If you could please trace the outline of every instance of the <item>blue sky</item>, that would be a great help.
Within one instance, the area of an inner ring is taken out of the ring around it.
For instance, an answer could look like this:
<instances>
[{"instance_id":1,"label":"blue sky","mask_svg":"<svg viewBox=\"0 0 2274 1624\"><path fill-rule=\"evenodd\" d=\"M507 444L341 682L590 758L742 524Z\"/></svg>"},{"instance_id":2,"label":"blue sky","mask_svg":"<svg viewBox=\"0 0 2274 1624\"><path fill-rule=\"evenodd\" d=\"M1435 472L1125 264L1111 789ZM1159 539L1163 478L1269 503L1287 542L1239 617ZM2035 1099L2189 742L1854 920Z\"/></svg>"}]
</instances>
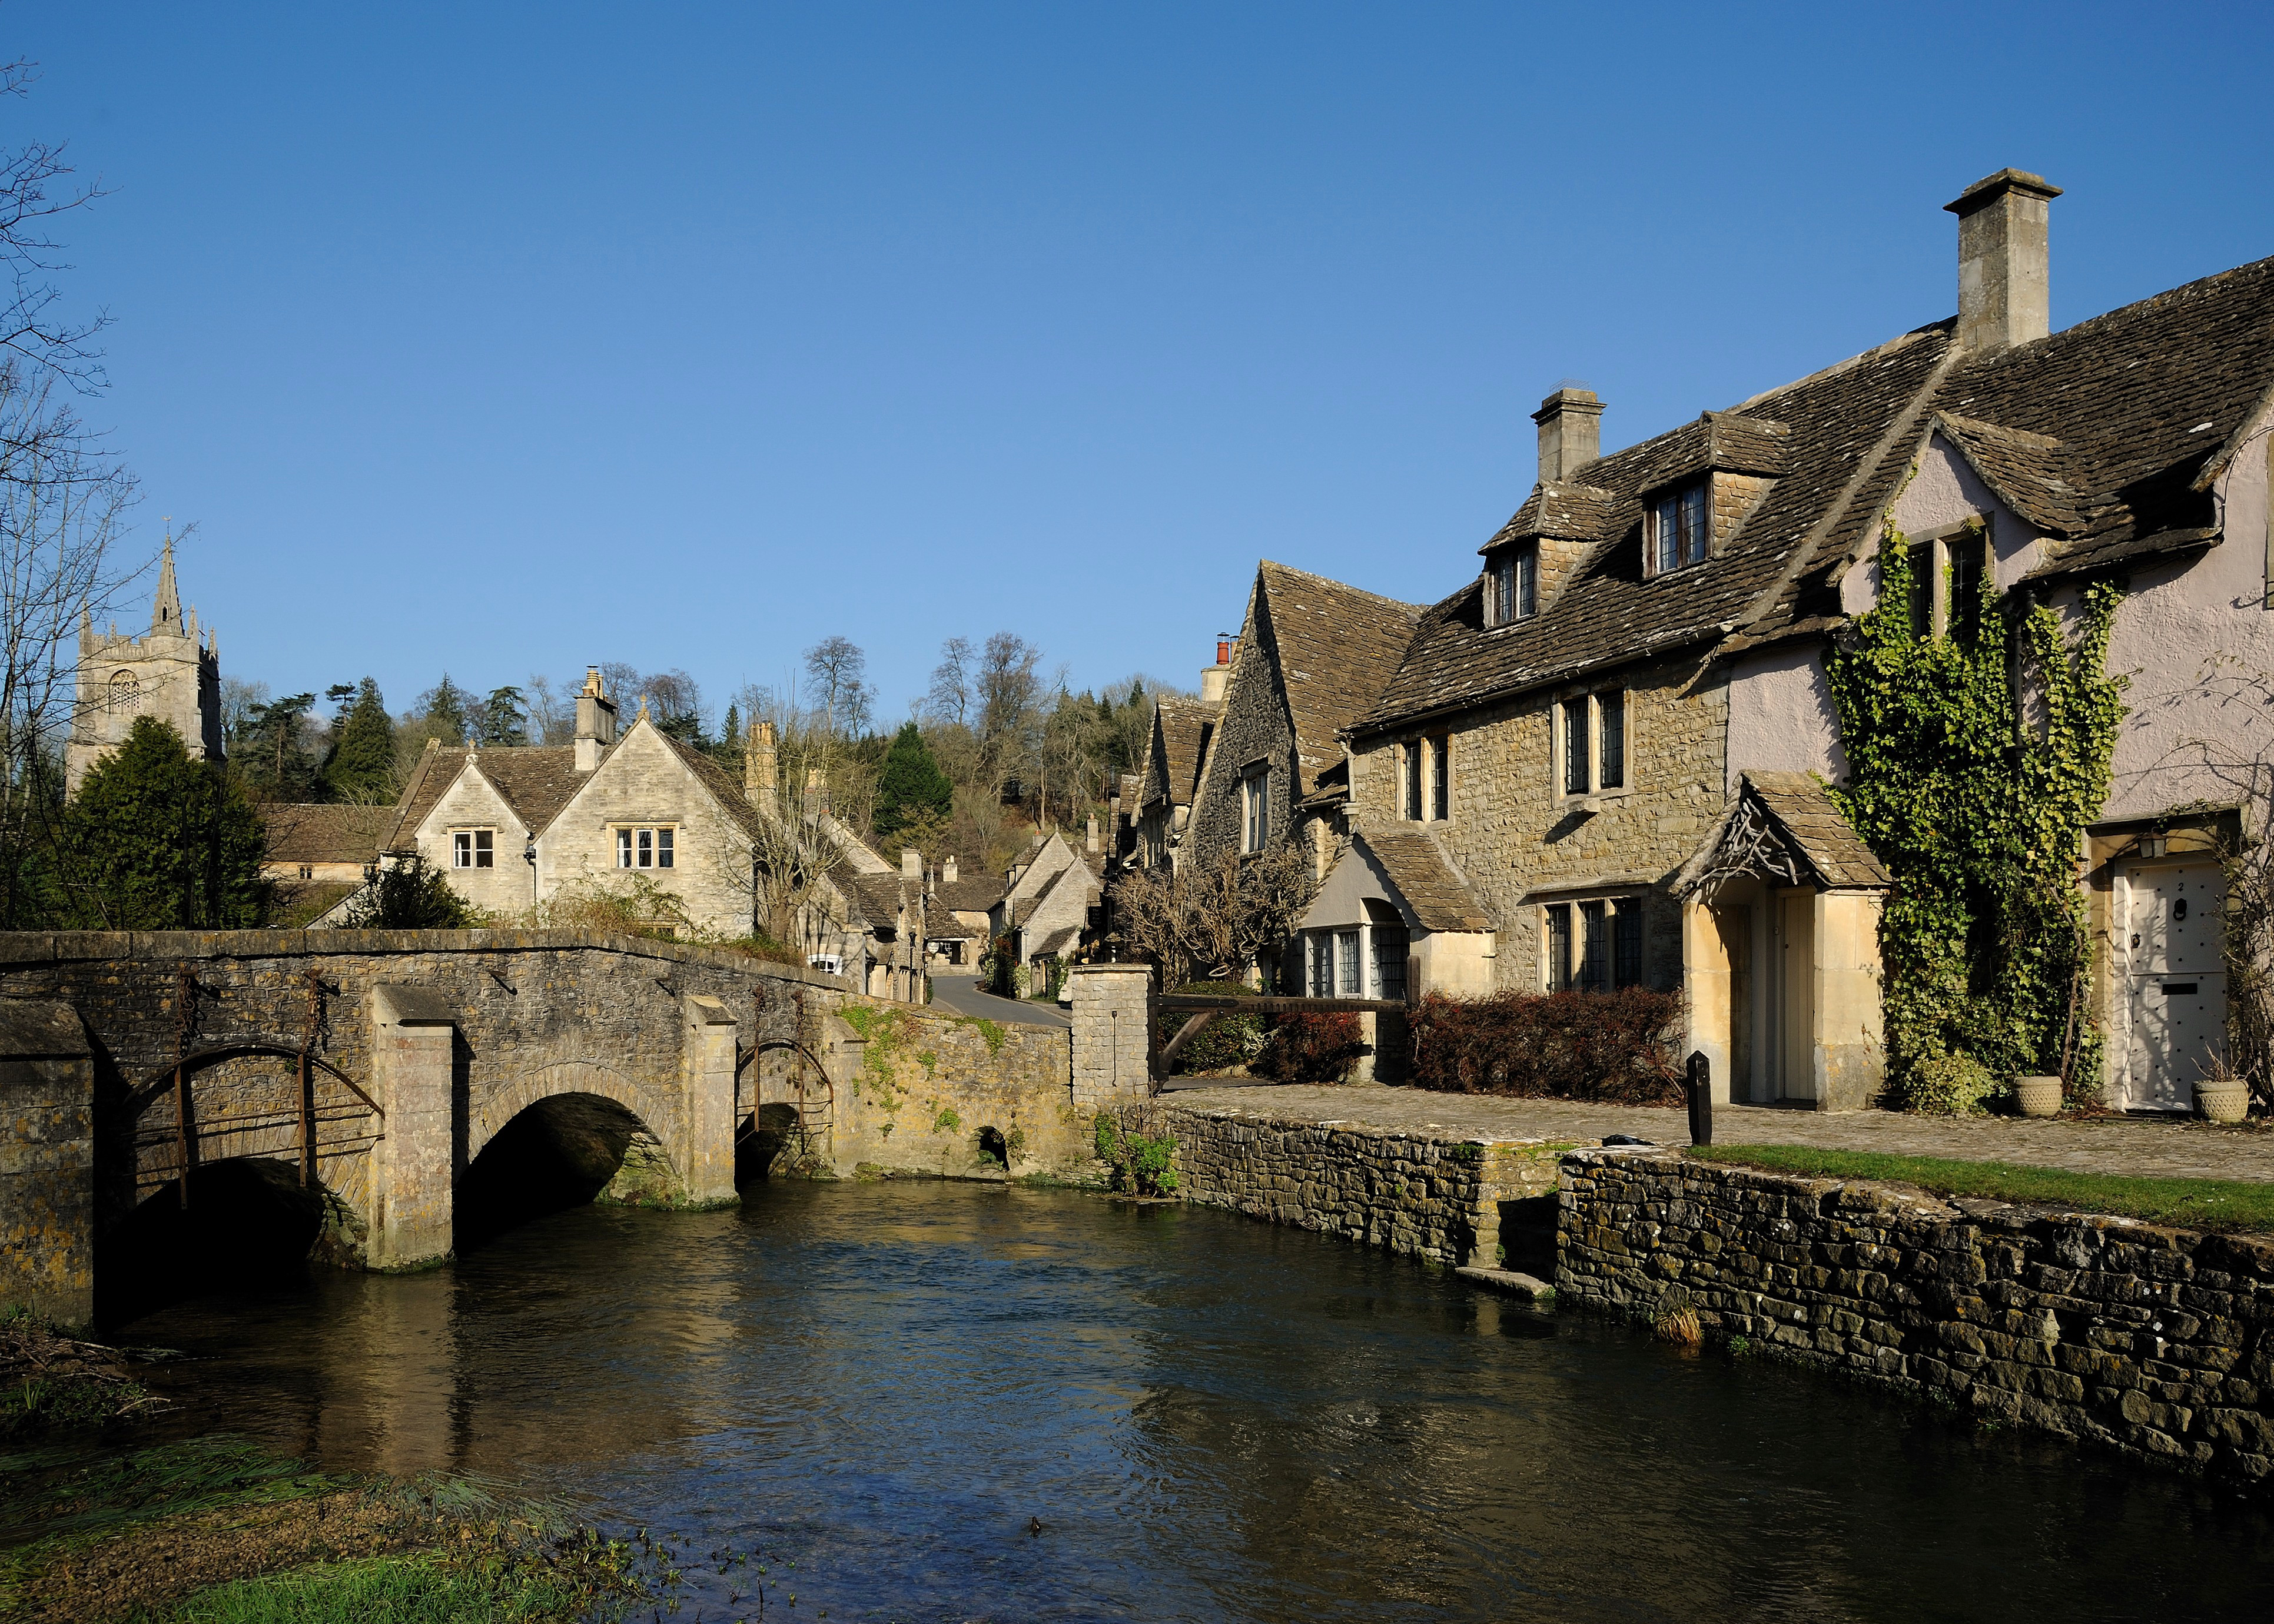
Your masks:
<instances>
[{"instance_id":1,"label":"blue sky","mask_svg":"<svg viewBox=\"0 0 2274 1624\"><path fill-rule=\"evenodd\" d=\"M109 312L109 394L88 407L144 481L135 545L154 551L162 514L199 524L184 586L221 635L224 672L290 691L374 674L397 708L444 670L477 689L601 660L689 670L712 695L787 676L805 643L840 633L867 648L887 718L920 693L944 636L1017 630L1082 687L1142 669L1191 681L1264 556L1419 602L1453 590L1535 477L1532 409L1566 378L1604 396L1606 448L1637 440L1952 312L1955 224L1940 205L2008 163L2052 178L2055 327L2274 252L2274 151L2264 138L2274 7L1572 7L144 6L16 1L0 13L8 48L42 64L32 98L1 109L8 141L58 137L112 194L67 223L72 303Z\"/></svg>"}]
</instances>

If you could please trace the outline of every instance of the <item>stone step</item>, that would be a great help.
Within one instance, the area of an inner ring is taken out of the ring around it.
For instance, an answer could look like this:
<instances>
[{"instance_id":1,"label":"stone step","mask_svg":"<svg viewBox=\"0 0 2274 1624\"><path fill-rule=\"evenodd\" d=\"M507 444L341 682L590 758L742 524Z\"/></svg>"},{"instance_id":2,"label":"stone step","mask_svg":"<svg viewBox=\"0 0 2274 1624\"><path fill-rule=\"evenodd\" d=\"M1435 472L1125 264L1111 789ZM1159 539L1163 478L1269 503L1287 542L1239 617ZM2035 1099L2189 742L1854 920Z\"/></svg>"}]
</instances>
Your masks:
<instances>
[{"instance_id":1,"label":"stone step","mask_svg":"<svg viewBox=\"0 0 2274 1624\"><path fill-rule=\"evenodd\" d=\"M1553 1286L1528 1274L1495 1267L1472 1265L1458 1267L1456 1272L1458 1276L1472 1282L1505 1294L1536 1301L1551 1300L1557 1295Z\"/></svg>"}]
</instances>

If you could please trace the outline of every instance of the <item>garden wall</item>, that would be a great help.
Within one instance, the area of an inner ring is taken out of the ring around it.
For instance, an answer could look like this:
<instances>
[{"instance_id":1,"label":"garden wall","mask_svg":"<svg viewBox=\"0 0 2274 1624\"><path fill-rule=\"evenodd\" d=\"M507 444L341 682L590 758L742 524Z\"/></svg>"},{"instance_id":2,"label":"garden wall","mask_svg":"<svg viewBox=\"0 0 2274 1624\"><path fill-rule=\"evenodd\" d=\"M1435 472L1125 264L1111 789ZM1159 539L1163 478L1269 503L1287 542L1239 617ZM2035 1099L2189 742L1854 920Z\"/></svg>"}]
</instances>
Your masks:
<instances>
[{"instance_id":1,"label":"garden wall","mask_svg":"<svg viewBox=\"0 0 2274 1624\"><path fill-rule=\"evenodd\" d=\"M1977 1200L1943 1200L1893 1186L1779 1176L1655 1154L1581 1151L1563 1160L1556 1284L1562 1298L1647 1317L1687 1304L1709 1334L1836 1369L1924 1397L1957 1402L1982 1416L2114 1447L2135 1455L2262 1483L2274 1474L2274 1240L2205 1234Z\"/></svg>"}]
</instances>

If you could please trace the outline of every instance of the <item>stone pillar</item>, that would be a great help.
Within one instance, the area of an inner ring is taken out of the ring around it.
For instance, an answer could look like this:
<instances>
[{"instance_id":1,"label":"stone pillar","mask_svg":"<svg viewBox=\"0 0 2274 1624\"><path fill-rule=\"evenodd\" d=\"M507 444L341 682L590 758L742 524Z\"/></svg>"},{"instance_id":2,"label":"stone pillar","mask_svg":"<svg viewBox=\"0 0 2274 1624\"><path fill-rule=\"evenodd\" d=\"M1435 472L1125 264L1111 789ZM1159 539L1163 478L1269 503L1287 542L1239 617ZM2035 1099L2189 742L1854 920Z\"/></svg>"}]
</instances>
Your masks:
<instances>
[{"instance_id":1,"label":"stone pillar","mask_svg":"<svg viewBox=\"0 0 2274 1624\"><path fill-rule=\"evenodd\" d=\"M1882 891L1826 891L1815 897L1812 1041L1816 1106L1818 1110L1864 1109L1883 1086L1885 1070L1879 943Z\"/></svg>"},{"instance_id":2,"label":"stone pillar","mask_svg":"<svg viewBox=\"0 0 2274 1624\"><path fill-rule=\"evenodd\" d=\"M734 1172L736 1025L722 1000L704 994L683 996L681 1084L684 1092L685 1154L685 1205L697 1208L731 1205L737 1199Z\"/></svg>"},{"instance_id":3,"label":"stone pillar","mask_svg":"<svg viewBox=\"0 0 2274 1624\"><path fill-rule=\"evenodd\" d=\"M1145 1101L1151 1094L1150 1064L1153 1053L1153 973L1149 966L1127 964L1090 964L1073 966L1069 979L1073 1022L1070 1087L1072 1104L1086 1116L1100 1109Z\"/></svg>"},{"instance_id":4,"label":"stone pillar","mask_svg":"<svg viewBox=\"0 0 2274 1624\"><path fill-rule=\"evenodd\" d=\"M1693 892L1682 903L1683 987L1686 1027L1680 1061L1685 1062L1691 1052L1703 1051L1709 1061L1713 1096L1716 1102L1736 1102L1742 1096L1732 1090L1750 1086L1733 1076L1734 1043L1731 1029L1734 968L1716 912L1698 892Z\"/></svg>"},{"instance_id":5,"label":"stone pillar","mask_svg":"<svg viewBox=\"0 0 2274 1624\"><path fill-rule=\"evenodd\" d=\"M19 1306L65 1327L84 1327L94 1319L94 1084L90 1047L80 1019L70 1005L56 1001L0 1000L0 1309Z\"/></svg>"},{"instance_id":6,"label":"stone pillar","mask_svg":"<svg viewBox=\"0 0 2274 1624\"><path fill-rule=\"evenodd\" d=\"M373 1202L368 1258L372 1267L390 1272L426 1267L445 1260L452 1252L456 1159L453 1054L456 1015L444 994L428 988L380 984L372 992L373 1093L385 1114L381 1136L373 1153Z\"/></svg>"}]
</instances>

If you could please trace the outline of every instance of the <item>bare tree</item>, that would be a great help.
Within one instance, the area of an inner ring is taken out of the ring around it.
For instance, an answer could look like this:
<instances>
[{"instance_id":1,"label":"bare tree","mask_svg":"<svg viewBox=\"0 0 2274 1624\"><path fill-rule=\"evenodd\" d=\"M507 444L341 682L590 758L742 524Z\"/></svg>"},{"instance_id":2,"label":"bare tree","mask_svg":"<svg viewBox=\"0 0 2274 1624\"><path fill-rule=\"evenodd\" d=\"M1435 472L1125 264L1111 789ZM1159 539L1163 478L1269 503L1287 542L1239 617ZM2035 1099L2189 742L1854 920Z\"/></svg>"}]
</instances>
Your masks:
<instances>
[{"instance_id":1,"label":"bare tree","mask_svg":"<svg viewBox=\"0 0 2274 1624\"><path fill-rule=\"evenodd\" d=\"M1316 886L1311 865L1298 847L1286 845L1257 857L1226 851L1215 863L1125 871L1114 886L1114 919L1124 944L1162 968L1163 986L1182 985L1199 969L1210 980L1239 979L1264 955L1283 947Z\"/></svg>"},{"instance_id":2,"label":"bare tree","mask_svg":"<svg viewBox=\"0 0 2274 1624\"><path fill-rule=\"evenodd\" d=\"M972 668L978 652L968 638L957 636L945 640L941 646L941 658L931 675L930 686L923 705L923 718L940 726L968 727L972 703Z\"/></svg>"},{"instance_id":3,"label":"bare tree","mask_svg":"<svg viewBox=\"0 0 2274 1624\"><path fill-rule=\"evenodd\" d=\"M873 708L874 690L865 680L866 661L864 650L842 635L830 635L804 650L804 673L820 716L820 726L831 733L850 735L866 728Z\"/></svg>"},{"instance_id":4,"label":"bare tree","mask_svg":"<svg viewBox=\"0 0 2274 1624\"><path fill-rule=\"evenodd\" d=\"M576 695L581 688L581 681L563 681L557 688L553 680L541 674L531 673L523 690L531 741L540 745L557 746L571 743L574 734Z\"/></svg>"}]
</instances>

